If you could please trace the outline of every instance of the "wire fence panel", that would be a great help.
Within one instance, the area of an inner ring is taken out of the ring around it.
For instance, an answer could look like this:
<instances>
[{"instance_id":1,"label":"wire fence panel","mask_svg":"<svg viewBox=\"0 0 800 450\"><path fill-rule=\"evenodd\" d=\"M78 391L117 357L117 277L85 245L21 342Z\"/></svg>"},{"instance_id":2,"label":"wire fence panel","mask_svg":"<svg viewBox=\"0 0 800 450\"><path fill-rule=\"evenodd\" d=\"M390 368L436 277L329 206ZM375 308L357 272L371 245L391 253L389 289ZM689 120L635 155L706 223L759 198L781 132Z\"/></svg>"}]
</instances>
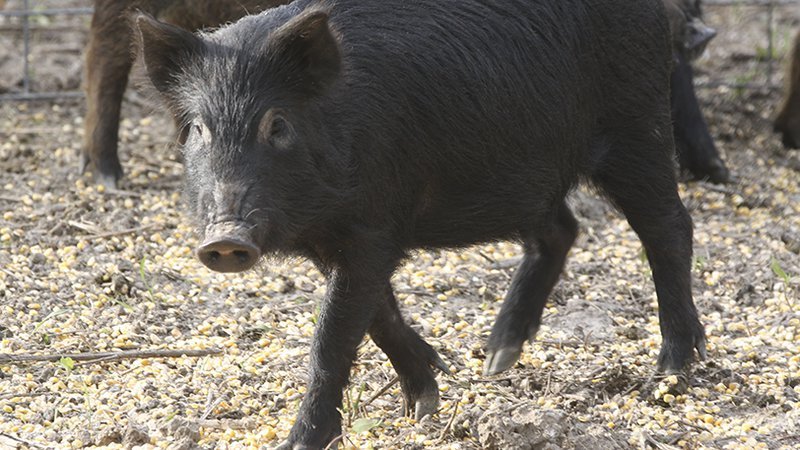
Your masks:
<instances>
[{"instance_id":1,"label":"wire fence panel","mask_svg":"<svg viewBox=\"0 0 800 450\"><path fill-rule=\"evenodd\" d=\"M695 65L699 74L696 78L696 87L712 89L723 87L739 90L756 90L769 91L782 89L783 67L784 56L789 53L794 35L800 28L800 0L705 0L703 4L706 22L719 31L718 35L709 45L705 54ZM731 78L723 78L720 73L736 74ZM730 69L734 64L736 70L724 70Z\"/></svg>"},{"instance_id":2,"label":"wire fence panel","mask_svg":"<svg viewBox=\"0 0 800 450\"><path fill-rule=\"evenodd\" d=\"M48 100L64 98L78 98L83 96L80 85L83 48L85 44L90 17L93 11L90 0L12 0L0 1L0 6L5 6L0 12L0 94L0 100Z\"/></svg>"},{"instance_id":3,"label":"wire fence panel","mask_svg":"<svg viewBox=\"0 0 800 450\"><path fill-rule=\"evenodd\" d=\"M80 86L83 58L83 48L86 42L92 9L90 0L0 0L0 100L46 100L84 96ZM707 22L721 33L710 45L705 57L698 64L701 73L696 86L703 88L725 86L737 89L779 89L780 85L774 74L779 70L781 56L787 53L793 30L800 29L800 0L704 0ZM748 57L746 51L737 57L755 59L755 64L745 64L747 72L733 80L713 77L714 65L707 62L722 57L715 49L726 34L734 34L729 40L738 40L755 47ZM763 33L758 36L736 36L737 23L729 18L763 21ZM37 62L55 66L56 70L37 71ZM727 18L720 23L716 20L723 10Z\"/></svg>"}]
</instances>

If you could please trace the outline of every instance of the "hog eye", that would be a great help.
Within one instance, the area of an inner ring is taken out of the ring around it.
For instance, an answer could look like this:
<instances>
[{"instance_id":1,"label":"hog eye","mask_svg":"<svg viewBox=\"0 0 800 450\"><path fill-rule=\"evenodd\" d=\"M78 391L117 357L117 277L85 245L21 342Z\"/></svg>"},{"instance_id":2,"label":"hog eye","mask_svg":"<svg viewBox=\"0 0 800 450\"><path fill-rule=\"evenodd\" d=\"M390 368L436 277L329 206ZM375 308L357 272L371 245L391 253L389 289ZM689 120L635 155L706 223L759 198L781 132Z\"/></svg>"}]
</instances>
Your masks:
<instances>
[{"instance_id":1,"label":"hog eye","mask_svg":"<svg viewBox=\"0 0 800 450\"><path fill-rule=\"evenodd\" d=\"M260 135L261 140L273 147L280 148L286 148L290 146L293 136L293 129L290 123L283 117L277 113L269 112L262 121Z\"/></svg>"},{"instance_id":2,"label":"hog eye","mask_svg":"<svg viewBox=\"0 0 800 450\"><path fill-rule=\"evenodd\" d=\"M270 137L278 137L285 132L287 127L286 122L282 117L276 117L273 121L271 126Z\"/></svg>"}]
</instances>

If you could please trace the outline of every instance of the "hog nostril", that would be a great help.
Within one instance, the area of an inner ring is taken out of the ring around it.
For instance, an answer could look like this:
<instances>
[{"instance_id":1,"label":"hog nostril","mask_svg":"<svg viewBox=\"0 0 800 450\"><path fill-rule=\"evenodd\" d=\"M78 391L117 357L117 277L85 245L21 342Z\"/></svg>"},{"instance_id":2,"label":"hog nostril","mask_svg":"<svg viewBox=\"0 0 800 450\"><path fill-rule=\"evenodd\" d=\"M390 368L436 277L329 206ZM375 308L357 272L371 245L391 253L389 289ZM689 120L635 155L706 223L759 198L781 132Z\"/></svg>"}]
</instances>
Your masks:
<instances>
[{"instance_id":1,"label":"hog nostril","mask_svg":"<svg viewBox=\"0 0 800 450\"><path fill-rule=\"evenodd\" d=\"M234 256L238 258L239 262L244 263L248 261L250 259L251 255L248 251L242 250L236 250L233 252Z\"/></svg>"},{"instance_id":2,"label":"hog nostril","mask_svg":"<svg viewBox=\"0 0 800 450\"><path fill-rule=\"evenodd\" d=\"M250 268L256 263L260 256L260 251L257 246L248 239L226 237L218 238L208 240L197 249L197 256L203 264L213 270L221 272L237 272L246 270Z\"/></svg>"}]
</instances>

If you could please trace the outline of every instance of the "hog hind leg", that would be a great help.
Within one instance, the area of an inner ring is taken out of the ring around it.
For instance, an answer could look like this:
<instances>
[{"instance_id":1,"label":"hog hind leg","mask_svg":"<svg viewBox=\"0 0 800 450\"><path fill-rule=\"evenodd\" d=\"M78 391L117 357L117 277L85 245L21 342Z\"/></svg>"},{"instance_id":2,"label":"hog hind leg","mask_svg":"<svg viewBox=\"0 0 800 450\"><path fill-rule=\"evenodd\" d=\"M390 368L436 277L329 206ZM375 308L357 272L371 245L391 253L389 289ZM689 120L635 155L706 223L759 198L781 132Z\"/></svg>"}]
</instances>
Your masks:
<instances>
[{"instance_id":1,"label":"hog hind leg","mask_svg":"<svg viewBox=\"0 0 800 450\"><path fill-rule=\"evenodd\" d=\"M664 119L654 132L652 123L636 127L636 120L629 120L626 126L608 130L596 143L592 153L602 156L595 159L591 177L595 183L623 213L643 244L652 272L658 300L660 325L663 341L658 360L659 370L667 372L680 372L692 359L695 348L703 359L705 355L705 334L692 299L691 284L692 221L678 194L671 156L673 151L669 123Z\"/></svg>"},{"instance_id":2,"label":"hog hind leg","mask_svg":"<svg viewBox=\"0 0 800 450\"><path fill-rule=\"evenodd\" d=\"M375 318L368 331L373 341L389 358L398 375L404 398L404 413L408 416L413 415L418 420L437 411L439 402L438 387L433 370L434 367L445 373L449 373L449 369L433 348L420 337L403 319L398 307L390 285L388 283L381 294L382 301L378 308Z\"/></svg>"},{"instance_id":3,"label":"hog hind leg","mask_svg":"<svg viewBox=\"0 0 800 450\"><path fill-rule=\"evenodd\" d=\"M484 374L491 375L499 373L513 366L520 356L524 342L534 337L541 323L541 318L546 301L556 283L565 263L567 254L577 235L577 222L566 204L562 203L557 213L556 218L549 232L535 236L523 237L525 252L491 332L487 347L487 355L484 367Z\"/></svg>"}]
</instances>

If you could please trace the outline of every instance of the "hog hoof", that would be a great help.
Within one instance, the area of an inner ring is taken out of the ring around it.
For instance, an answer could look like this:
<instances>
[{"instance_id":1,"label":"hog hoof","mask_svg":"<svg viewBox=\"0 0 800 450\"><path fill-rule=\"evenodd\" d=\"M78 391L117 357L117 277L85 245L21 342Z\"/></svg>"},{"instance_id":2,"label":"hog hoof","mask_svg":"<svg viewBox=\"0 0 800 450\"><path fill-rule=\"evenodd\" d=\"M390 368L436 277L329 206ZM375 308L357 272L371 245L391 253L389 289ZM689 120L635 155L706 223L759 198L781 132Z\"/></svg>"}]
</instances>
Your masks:
<instances>
[{"instance_id":1,"label":"hog hoof","mask_svg":"<svg viewBox=\"0 0 800 450\"><path fill-rule=\"evenodd\" d=\"M116 189L117 185L117 178L112 175L102 174L97 174L95 177L95 183L104 186L108 190L112 190Z\"/></svg>"},{"instance_id":2,"label":"hog hoof","mask_svg":"<svg viewBox=\"0 0 800 450\"><path fill-rule=\"evenodd\" d=\"M706 341L702 326L698 325L699 329L690 340L684 339L676 339L672 340L665 339L660 352L658 360L658 371L667 374L675 374L680 373L689 365L693 358L694 350L697 350L700 360L707 360Z\"/></svg>"},{"instance_id":3,"label":"hog hoof","mask_svg":"<svg viewBox=\"0 0 800 450\"><path fill-rule=\"evenodd\" d=\"M290 441L285 441L274 449L276 450L313 450L318 447L314 447L302 444L289 442Z\"/></svg>"},{"instance_id":4,"label":"hog hoof","mask_svg":"<svg viewBox=\"0 0 800 450\"><path fill-rule=\"evenodd\" d=\"M722 160L718 158L714 158L709 161L702 167L692 170L694 177L698 179L706 179L711 182L717 184L723 184L731 181L731 175L729 171Z\"/></svg>"},{"instance_id":5,"label":"hog hoof","mask_svg":"<svg viewBox=\"0 0 800 450\"><path fill-rule=\"evenodd\" d=\"M719 159L714 159L709 166L708 171L708 177L711 182L721 184L730 182L731 177L729 171L723 162Z\"/></svg>"},{"instance_id":6,"label":"hog hoof","mask_svg":"<svg viewBox=\"0 0 800 450\"><path fill-rule=\"evenodd\" d=\"M324 442L327 443L318 445L295 442L290 438L280 444L275 450L310 450L333 449L338 448L337 442L341 439L341 435L332 436Z\"/></svg>"},{"instance_id":7,"label":"hog hoof","mask_svg":"<svg viewBox=\"0 0 800 450\"><path fill-rule=\"evenodd\" d=\"M84 175L93 165L94 183L102 185L107 189L116 189L118 182L123 176L123 169L118 161L101 162L100 164L92 164L91 158L87 155L82 155L79 167L79 173Z\"/></svg>"},{"instance_id":8,"label":"hog hoof","mask_svg":"<svg viewBox=\"0 0 800 450\"><path fill-rule=\"evenodd\" d=\"M278 446L276 450L302 450L333 449L338 448L338 444L342 437L342 427L340 414L335 408L331 411L326 403L322 402L309 409L301 409L286 440Z\"/></svg>"},{"instance_id":9,"label":"hog hoof","mask_svg":"<svg viewBox=\"0 0 800 450\"><path fill-rule=\"evenodd\" d=\"M87 155L83 154L80 160L79 173L80 174L82 174L86 172L90 164L90 159Z\"/></svg>"},{"instance_id":10,"label":"hog hoof","mask_svg":"<svg viewBox=\"0 0 800 450\"><path fill-rule=\"evenodd\" d=\"M498 374L512 367L518 360L522 351L521 346L517 347L503 347L495 351L489 351L484 365L484 375L489 376Z\"/></svg>"},{"instance_id":11,"label":"hog hoof","mask_svg":"<svg viewBox=\"0 0 800 450\"><path fill-rule=\"evenodd\" d=\"M430 363L433 368L437 369L443 373L447 375L451 375L452 374L445 362L441 358L436 352L434 352L431 359Z\"/></svg>"},{"instance_id":12,"label":"hog hoof","mask_svg":"<svg viewBox=\"0 0 800 450\"><path fill-rule=\"evenodd\" d=\"M438 411L439 401L438 387L434 384L432 387L425 389L421 394L410 396L412 395L406 396L404 404L404 415L411 416L412 410L413 407L413 417L418 421L428 415L432 415Z\"/></svg>"}]
</instances>

